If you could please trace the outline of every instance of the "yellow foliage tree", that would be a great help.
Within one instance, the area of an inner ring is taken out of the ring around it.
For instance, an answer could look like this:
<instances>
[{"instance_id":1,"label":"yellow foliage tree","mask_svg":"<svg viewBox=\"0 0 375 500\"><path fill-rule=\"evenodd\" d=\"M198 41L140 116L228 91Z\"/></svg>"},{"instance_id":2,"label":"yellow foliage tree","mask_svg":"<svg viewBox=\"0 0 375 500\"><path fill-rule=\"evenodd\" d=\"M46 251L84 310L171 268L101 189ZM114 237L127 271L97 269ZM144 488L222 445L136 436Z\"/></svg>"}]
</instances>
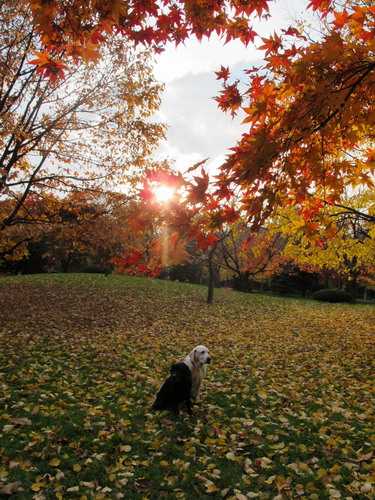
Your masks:
<instances>
[{"instance_id":1,"label":"yellow foliage tree","mask_svg":"<svg viewBox=\"0 0 375 500\"><path fill-rule=\"evenodd\" d=\"M309 227L313 226L313 232L308 232L302 212L290 207L280 211L269 225L270 232L282 234L286 242L283 252L284 257L304 266L308 266L313 269L334 273L355 292L357 286L360 281L368 285L373 285L375 276L375 228L370 219L367 221L362 217L366 216L370 218L375 216L375 195L373 191L365 190L359 194L348 196L344 201L346 208L339 210L334 207L330 207L316 215L309 223ZM359 214L356 218L355 213Z\"/></svg>"}]
</instances>

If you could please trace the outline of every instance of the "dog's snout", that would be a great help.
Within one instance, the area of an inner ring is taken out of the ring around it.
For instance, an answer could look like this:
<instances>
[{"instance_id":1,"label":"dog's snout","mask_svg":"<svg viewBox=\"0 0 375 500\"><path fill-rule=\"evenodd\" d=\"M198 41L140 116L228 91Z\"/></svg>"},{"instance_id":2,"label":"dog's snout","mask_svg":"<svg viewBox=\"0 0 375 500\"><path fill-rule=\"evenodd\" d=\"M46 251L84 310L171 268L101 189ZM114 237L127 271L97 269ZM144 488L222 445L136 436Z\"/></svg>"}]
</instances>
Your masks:
<instances>
[{"instance_id":1,"label":"dog's snout","mask_svg":"<svg viewBox=\"0 0 375 500\"><path fill-rule=\"evenodd\" d=\"M211 357L208 357L207 360L207 364L210 364L211 360Z\"/></svg>"}]
</instances>

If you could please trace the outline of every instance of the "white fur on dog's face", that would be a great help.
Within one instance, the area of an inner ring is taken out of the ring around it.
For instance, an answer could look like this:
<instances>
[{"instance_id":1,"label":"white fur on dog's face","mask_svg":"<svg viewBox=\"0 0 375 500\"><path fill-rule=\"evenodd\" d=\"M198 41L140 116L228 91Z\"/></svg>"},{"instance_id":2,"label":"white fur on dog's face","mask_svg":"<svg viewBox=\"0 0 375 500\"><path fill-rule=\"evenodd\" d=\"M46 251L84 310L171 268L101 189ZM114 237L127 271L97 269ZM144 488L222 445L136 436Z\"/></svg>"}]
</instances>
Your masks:
<instances>
[{"instance_id":1,"label":"white fur on dog's face","mask_svg":"<svg viewBox=\"0 0 375 500\"><path fill-rule=\"evenodd\" d=\"M201 345L199 345L192 351L193 359L194 363L197 363L202 365L210 363L211 359L209 351L205 346Z\"/></svg>"}]
</instances>

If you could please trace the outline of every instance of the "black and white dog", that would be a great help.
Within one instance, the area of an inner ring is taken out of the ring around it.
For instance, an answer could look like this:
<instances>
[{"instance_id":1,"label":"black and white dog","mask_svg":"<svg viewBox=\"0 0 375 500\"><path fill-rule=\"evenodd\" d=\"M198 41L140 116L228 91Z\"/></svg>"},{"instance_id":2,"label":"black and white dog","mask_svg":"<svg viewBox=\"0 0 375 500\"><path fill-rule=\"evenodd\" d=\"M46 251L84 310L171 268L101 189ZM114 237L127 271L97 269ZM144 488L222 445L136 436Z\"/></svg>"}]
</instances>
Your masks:
<instances>
[{"instance_id":1,"label":"black and white dog","mask_svg":"<svg viewBox=\"0 0 375 500\"><path fill-rule=\"evenodd\" d=\"M177 415L180 403L186 402L187 410L190 415L192 413L191 406L191 400L190 398L192 386L192 378L190 368L183 362L178 362L171 365L170 375L160 388L152 405L152 408L159 410L169 408L171 408Z\"/></svg>"}]
</instances>

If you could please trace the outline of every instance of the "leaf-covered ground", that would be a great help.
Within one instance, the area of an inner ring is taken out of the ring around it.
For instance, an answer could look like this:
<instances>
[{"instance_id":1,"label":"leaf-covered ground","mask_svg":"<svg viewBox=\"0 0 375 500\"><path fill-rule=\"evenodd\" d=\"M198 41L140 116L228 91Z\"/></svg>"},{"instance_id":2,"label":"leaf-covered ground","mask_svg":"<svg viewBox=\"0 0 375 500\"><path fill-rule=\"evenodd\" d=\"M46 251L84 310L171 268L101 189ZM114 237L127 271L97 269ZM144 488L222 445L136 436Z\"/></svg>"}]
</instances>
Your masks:
<instances>
[{"instance_id":1,"label":"leaf-covered ground","mask_svg":"<svg viewBox=\"0 0 375 500\"><path fill-rule=\"evenodd\" d=\"M375 305L337 305L217 290L215 305L205 304L206 289L198 286L125 277L85 275L44 276L0 278L0 496L11 496L15 499L194 499L199 498L258 499L375 499L374 363L375 339ZM193 416L150 411L150 405L172 362L181 359L197 344L208 345L213 359L204 382L202 399L194 408Z\"/></svg>"}]
</instances>

